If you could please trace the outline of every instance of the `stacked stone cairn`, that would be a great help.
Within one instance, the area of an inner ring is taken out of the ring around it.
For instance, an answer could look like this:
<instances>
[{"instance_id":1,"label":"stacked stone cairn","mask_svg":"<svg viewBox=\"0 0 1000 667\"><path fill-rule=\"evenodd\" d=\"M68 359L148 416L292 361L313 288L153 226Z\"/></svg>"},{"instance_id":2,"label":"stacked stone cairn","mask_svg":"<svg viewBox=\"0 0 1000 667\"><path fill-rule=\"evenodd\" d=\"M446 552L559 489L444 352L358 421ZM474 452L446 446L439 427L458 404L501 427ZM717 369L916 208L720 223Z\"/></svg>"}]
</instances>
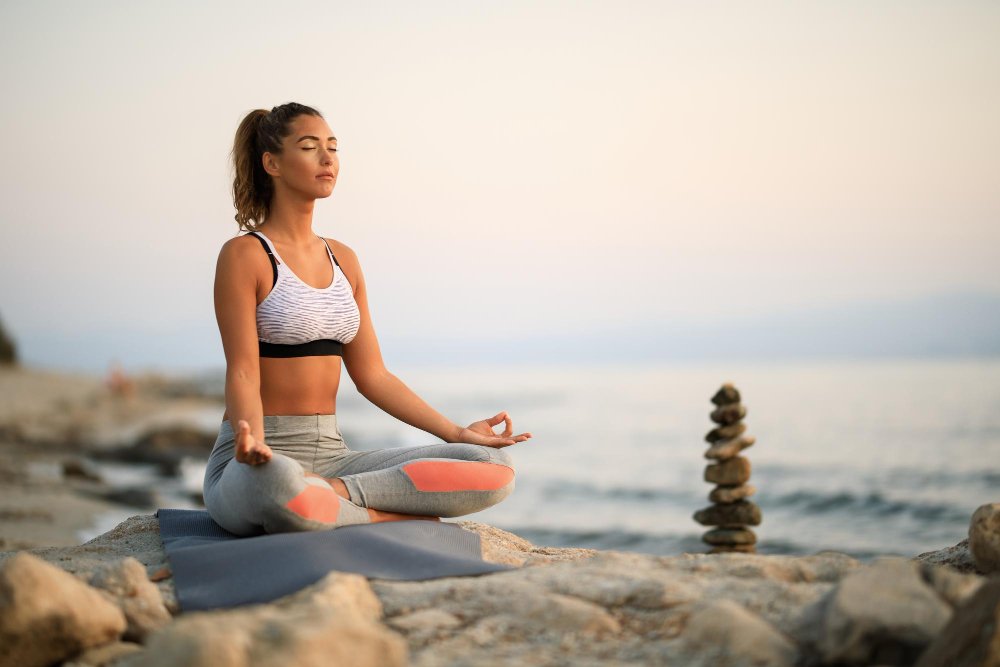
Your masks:
<instances>
[{"instance_id":1,"label":"stacked stone cairn","mask_svg":"<svg viewBox=\"0 0 1000 667\"><path fill-rule=\"evenodd\" d=\"M756 438L745 434L746 426L742 421L746 414L746 408L740 402L740 394L732 383L725 383L710 400L717 406L710 414L711 420L717 424L704 438L710 445L704 456L714 462L706 466L703 480L717 485L707 496L712 505L695 513L694 520L703 525L715 527L703 534L702 539L712 547L709 553L735 552L756 553L756 535L748 526L760 524L762 517L760 507L746 498L757 491L748 482L751 470L750 461L739 453L754 444Z\"/></svg>"}]
</instances>

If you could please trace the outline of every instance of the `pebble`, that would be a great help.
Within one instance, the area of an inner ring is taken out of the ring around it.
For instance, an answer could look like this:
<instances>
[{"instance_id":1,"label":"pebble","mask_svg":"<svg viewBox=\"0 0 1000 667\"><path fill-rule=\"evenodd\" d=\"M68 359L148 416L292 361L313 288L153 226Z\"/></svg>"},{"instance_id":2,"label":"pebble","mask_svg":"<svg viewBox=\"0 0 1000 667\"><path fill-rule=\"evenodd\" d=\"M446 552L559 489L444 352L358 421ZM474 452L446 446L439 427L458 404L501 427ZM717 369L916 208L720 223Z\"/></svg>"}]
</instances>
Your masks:
<instances>
[{"instance_id":1,"label":"pebble","mask_svg":"<svg viewBox=\"0 0 1000 667\"><path fill-rule=\"evenodd\" d=\"M746 407L740 404L721 405L710 413L710 418L715 422L722 425L729 425L737 422L746 416Z\"/></svg>"},{"instance_id":2,"label":"pebble","mask_svg":"<svg viewBox=\"0 0 1000 667\"><path fill-rule=\"evenodd\" d=\"M713 505L707 508L699 510L694 514L694 520L703 525L731 527L737 527L749 525L759 525L761 521L761 511L759 506L751 501L739 500L733 503Z\"/></svg>"},{"instance_id":3,"label":"pebble","mask_svg":"<svg viewBox=\"0 0 1000 667\"><path fill-rule=\"evenodd\" d=\"M704 454L705 458L723 460L731 458L737 455L740 451L753 445L756 440L754 436L744 436L731 439L719 441L712 445Z\"/></svg>"},{"instance_id":4,"label":"pebble","mask_svg":"<svg viewBox=\"0 0 1000 667\"><path fill-rule=\"evenodd\" d=\"M722 462L706 466L704 473L704 481L714 483L720 485L739 485L744 483L750 479L751 469L750 461L746 458L742 456L736 456Z\"/></svg>"},{"instance_id":5,"label":"pebble","mask_svg":"<svg viewBox=\"0 0 1000 667\"><path fill-rule=\"evenodd\" d=\"M754 494L757 489L752 485L746 483L741 485L728 485L716 486L709 494L708 501L715 503L731 503Z\"/></svg>"},{"instance_id":6,"label":"pebble","mask_svg":"<svg viewBox=\"0 0 1000 667\"><path fill-rule=\"evenodd\" d=\"M731 545L735 544L746 545L751 545L756 544L756 535L751 529L744 529L715 528L704 533L703 538L705 542L714 546L721 545Z\"/></svg>"}]
</instances>

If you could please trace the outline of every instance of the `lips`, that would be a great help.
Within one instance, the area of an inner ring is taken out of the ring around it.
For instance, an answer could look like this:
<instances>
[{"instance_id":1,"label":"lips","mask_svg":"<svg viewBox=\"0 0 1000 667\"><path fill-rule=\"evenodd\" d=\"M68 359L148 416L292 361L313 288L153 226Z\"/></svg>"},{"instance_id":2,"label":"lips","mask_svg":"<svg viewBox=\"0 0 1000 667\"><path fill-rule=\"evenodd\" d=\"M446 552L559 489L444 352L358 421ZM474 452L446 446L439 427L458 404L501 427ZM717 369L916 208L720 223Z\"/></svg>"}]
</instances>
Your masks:
<instances>
[{"instance_id":1,"label":"lips","mask_svg":"<svg viewBox=\"0 0 1000 667\"><path fill-rule=\"evenodd\" d=\"M324 173L319 175L318 174L317 178L324 178L333 179L336 177L331 173Z\"/></svg>"}]
</instances>

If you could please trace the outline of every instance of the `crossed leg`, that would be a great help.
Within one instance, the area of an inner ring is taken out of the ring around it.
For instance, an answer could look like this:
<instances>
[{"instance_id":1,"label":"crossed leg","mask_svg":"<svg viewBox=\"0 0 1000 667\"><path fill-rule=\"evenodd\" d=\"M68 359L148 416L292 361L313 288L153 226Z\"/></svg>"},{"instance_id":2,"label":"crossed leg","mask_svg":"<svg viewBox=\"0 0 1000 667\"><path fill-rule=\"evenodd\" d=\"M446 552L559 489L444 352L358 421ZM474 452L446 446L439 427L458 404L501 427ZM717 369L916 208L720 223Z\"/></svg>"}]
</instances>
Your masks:
<instances>
[{"instance_id":1,"label":"crossed leg","mask_svg":"<svg viewBox=\"0 0 1000 667\"><path fill-rule=\"evenodd\" d=\"M299 461L277 451L267 463L251 466L230 458L219 476L205 479L205 503L213 518L227 530L240 535L337 528L341 526L407 518L453 517L483 510L508 496L514 487L514 470L510 455L500 449L461 443L442 443L434 445L342 453L310 472ZM337 493L334 486L341 486L347 491L347 495Z\"/></svg>"},{"instance_id":2,"label":"crossed leg","mask_svg":"<svg viewBox=\"0 0 1000 667\"><path fill-rule=\"evenodd\" d=\"M347 492L343 497L362 507L384 511L445 517L453 517L480 511L501 501L513 491L515 474L511 456L502 449L464 443L442 443L416 447L404 447L367 451L352 451L316 468L315 472L328 481L336 491L338 487Z\"/></svg>"}]
</instances>

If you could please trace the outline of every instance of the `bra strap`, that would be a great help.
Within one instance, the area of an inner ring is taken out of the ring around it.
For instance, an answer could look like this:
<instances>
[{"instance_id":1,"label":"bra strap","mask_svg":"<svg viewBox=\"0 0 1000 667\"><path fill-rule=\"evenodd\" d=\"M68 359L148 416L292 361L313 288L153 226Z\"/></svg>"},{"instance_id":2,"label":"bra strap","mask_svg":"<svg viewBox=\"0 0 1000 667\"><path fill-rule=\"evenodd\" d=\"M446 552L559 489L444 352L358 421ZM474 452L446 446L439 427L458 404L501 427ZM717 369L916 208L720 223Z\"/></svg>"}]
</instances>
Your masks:
<instances>
[{"instance_id":1,"label":"bra strap","mask_svg":"<svg viewBox=\"0 0 1000 667\"><path fill-rule=\"evenodd\" d=\"M266 241L261 236L254 232L249 232L255 237L256 237L264 248L268 255L272 265L273 277L273 283L272 287L276 284L278 275L277 268L277 263L275 258Z\"/></svg>"},{"instance_id":2,"label":"bra strap","mask_svg":"<svg viewBox=\"0 0 1000 667\"><path fill-rule=\"evenodd\" d=\"M339 262L337 261L335 256L330 248L329 244L324 237L323 240L327 247L331 257L336 265L340 268Z\"/></svg>"}]
</instances>

